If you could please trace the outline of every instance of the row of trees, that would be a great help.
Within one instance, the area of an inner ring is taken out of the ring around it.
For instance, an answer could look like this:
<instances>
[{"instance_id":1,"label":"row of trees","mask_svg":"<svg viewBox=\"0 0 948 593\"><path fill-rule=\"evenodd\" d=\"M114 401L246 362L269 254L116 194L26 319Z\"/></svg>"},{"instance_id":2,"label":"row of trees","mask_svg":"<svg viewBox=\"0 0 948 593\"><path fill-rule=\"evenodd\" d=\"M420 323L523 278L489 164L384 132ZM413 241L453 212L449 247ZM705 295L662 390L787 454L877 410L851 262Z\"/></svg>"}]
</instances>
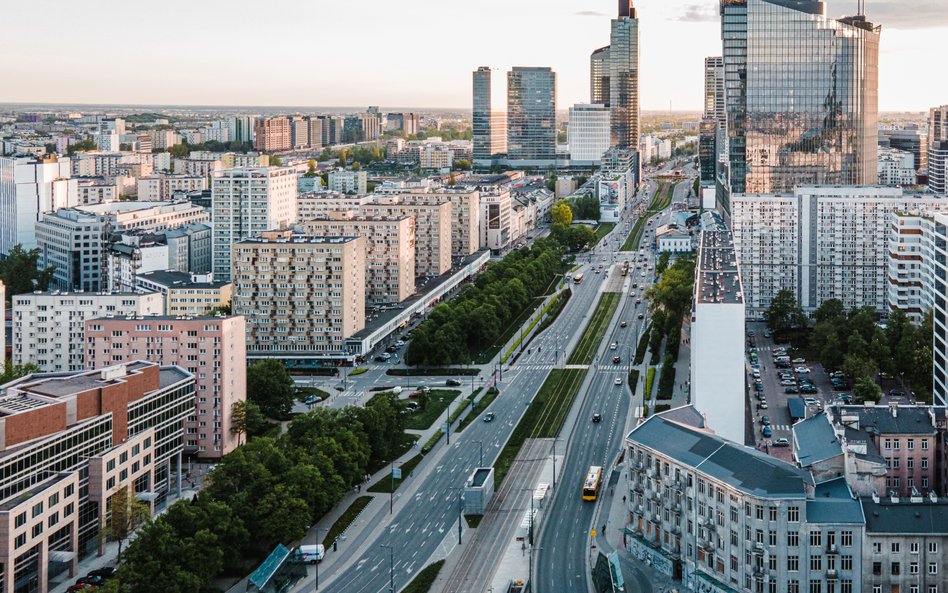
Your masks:
<instances>
[{"instance_id":1,"label":"row of trees","mask_svg":"<svg viewBox=\"0 0 948 593\"><path fill-rule=\"evenodd\" d=\"M656 266L656 273L661 275L660 280L645 291L645 297L649 300L652 319L650 338L651 364L657 364L659 360L661 345L665 340L665 354L659 381L658 399L668 399L672 397L676 373L675 364L678 358L683 319L690 310L693 297L695 260L693 256L679 256L669 268L670 253L663 252Z\"/></svg>"},{"instance_id":2,"label":"row of trees","mask_svg":"<svg viewBox=\"0 0 948 593\"><path fill-rule=\"evenodd\" d=\"M932 313L928 312L920 325L914 325L900 309L891 313L884 328L877 322L878 316L874 308L868 306L847 311L839 299L831 299L822 303L812 316L815 324L804 342L811 356L817 360L828 370L841 370L851 379L854 397L862 401L876 398L882 393L876 378L881 373L900 377L909 384L920 400L929 400L933 368L932 355ZM810 321L797 302L793 291L782 290L776 296L765 314L769 327L779 338L788 335L806 335Z\"/></svg>"},{"instance_id":3,"label":"row of trees","mask_svg":"<svg viewBox=\"0 0 948 593\"><path fill-rule=\"evenodd\" d=\"M564 272L561 246L555 239L545 238L536 241L531 247L513 251L502 260L488 264L484 271L477 275L472 283L460 291L455 298L437 305L430 314L428 319L417 328L405 353L405 364L432 366L468 363L495 342L533 300L543 294L556 274Z\"/></svg>"},{"instance_id":4,"label":"row of trees","mask_svg":"<svg viewBox=\"0 0 948 593\"><path fill-rule=\"evenodd\" d=\"M599 199L593 196L588 196L572 199L569 203L572 210L573 218L580 220L593 220L598 221L600 218L600 204Z\"/></svg>"},{"instance_id":5,"label":"row of trees","mask_svg":"<svg viewBox=\"0 0 948 593\"><path fill-rule=\"evenodd\" d=\"M234 152L245 153L250 152L253 148L252 144L235 141L222 142L213 140L209 140L205 142L196 144L190 144L186 141L182 140L182 142L174 145L167 149L171 156L175 158L185 158L189 156L192 151L229 152ZM163 152L164 149L157 148L152 152Z\"/></svg>"},{"instance_id":6,"label":"row of trees","mask_svg":"<svg viewBox=\"0 0 948 593\"><path fill-rule=\"evenodd\" d=\"M396 395L375 396L365 407L321 408L295 418L280 438L258 437L224 457L210 477L210 485L192 501L179 501L159 518L142 526L127 550L114 589L140 593L197 592L210 590L211 581L221 573L245 574L278 543L288 544L301 538L309 526L333 507L352 487L395 455L404 429Z\"/></svg>"},{"instance_id":7,"label":"row of trees","mask_svg":"<svg viewBox=\"0 0 948 593\"><path fill-rule=\"evenodd\" d=\"M588 226L584 225L569 226L560 224L553 224L551 227L551 237L569 252L577 252L587 248L595 244L597 240L596 232Z\"/></svg>"}]
</instances>

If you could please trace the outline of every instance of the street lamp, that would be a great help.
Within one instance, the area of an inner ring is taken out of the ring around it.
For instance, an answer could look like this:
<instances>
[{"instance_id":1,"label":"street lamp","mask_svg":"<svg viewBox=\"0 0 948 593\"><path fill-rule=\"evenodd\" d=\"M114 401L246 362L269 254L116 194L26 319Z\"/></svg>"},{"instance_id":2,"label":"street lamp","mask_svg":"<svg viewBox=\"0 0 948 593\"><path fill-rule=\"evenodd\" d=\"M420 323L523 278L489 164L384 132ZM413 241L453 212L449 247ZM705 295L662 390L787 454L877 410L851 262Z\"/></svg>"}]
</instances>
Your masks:
<instances>
[{"instance_id":1,"label":"street lamp","mask_svg":"<svg viewBox=\"0 0 948 593\"><path fill-rule=\"evenodd\" d=\"M458 544L461 545L462 543L462 525L463 511L462 507L464 487L453 487L453 489L458 491Z\"/></svg>"},{"instance_id":2,"label":"street lamp","mask_svg":"<svg viewBox=\"0 0 948 593\"><path fill-rule=\"evenodd\" d=\"M395 593L394 582L394 547L390 545L380 544L380 548L387 548L390 553L390 587L389 589L390 593Z\"/></svg>"},{"instance_id":3,"label":"street lamp","mask_svg":"<svg viewBox=\"0 0 948 593\"><path fill-rule=\"evenodd\" d=\"M321 559L315 563L315 590L319 590L319 566ZM328 533L329 529L321 527L316 527L315 529L317 537L317 541L319 541L319 535L320 531L324 531ZM325 545L323 548L323 557L325 557Z\"/></svg>"},{"instance_id":4,"label":"street lamp","mask_svg":"<svg viewBox=\"0 0 948 593\"><path fill-rule=\"evenodd\" d=\"M555 463L556 459L556 451L555 447L556 443L560 438L554 438L552 442L552 468L553 466L552 484L554 489L556 485L556 467Z\"/></svg>"},{"instance_id":5,"label":"street lamp","mask_svg":"<svg viewBox=\"0 0 948 593\"><path fill-rule=\"evenodd\" d=\"M394 493L395 485L394 487L395 471L395 463L394 459L391 463L391 477L390 500L390 514L393 514L393 501ZM398 478L401 479L401 476Z\"/></svg>"}]
</instances>

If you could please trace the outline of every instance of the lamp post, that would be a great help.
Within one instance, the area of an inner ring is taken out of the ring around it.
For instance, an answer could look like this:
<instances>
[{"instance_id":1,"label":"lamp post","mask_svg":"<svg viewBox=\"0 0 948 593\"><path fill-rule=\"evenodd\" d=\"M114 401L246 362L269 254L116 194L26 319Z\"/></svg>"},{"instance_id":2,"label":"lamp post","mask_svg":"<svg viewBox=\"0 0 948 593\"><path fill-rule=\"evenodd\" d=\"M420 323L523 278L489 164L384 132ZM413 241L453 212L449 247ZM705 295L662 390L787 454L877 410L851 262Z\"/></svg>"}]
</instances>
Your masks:
<instances>
[{"instance_id":1,"label":"lamp post","mask_svg":"<svg viewBox=\"0 0 948 593\"><path fill-rule=\"evenodd\" d=\"M556 485L556 463L555 465L556 459L556 451L555 447L556 443L560 438L554 438L552 442L552 468L553 466L552 484L554 489Z\"/></svg>"},{"instance_id":2,"label":"lamp post","mask_svg":"<svg viewBox=\"0 0 948 593\"><path fill-rule=\"evenodd\" d=\"M315 590L319 590L319 566L321 559L316 562L315 567ZM324 531L328 533L328 528L316 527L315 529L317 537L317 541L319 541L319 535L320 531ZM325 557L325 546L323 549L323 557Z\"/></svg>"},{"instance_id":3,"label":"lamp post","mask_svg":"<svg viewBox=\"0 0 948 593\"><path fill-rule=\"evenodd\" d=\"M450 446L450 408L451 402L449 402L446 411L445 431L447 439L446 443Z\"/></svg>"},{"instance_id":4,"label":"lamp post","mask_svg":"<svg viewBox=\"0 0 948 593\"><path fill-rule=\"evenodd\" d=\"M461 545L462 543L462 522L463 514L462 503L464 499L463 497L464 487L455 487L450 489L457 490L458 494L458 544Z\"/></svg>"},{"instance_id":5,"label":"lamp post","mask_svg":"<svg viewBox=\"0 0 948 593\"><path fill-rule=\"evenodd\" d=\"M395 471L395 463L394 459L391 463L391 472L390 477L391 481L390 496L390 514L393 514L393 503L394 493L395 485L394 487ZM401 476L398 478L401 479Z\"/></svg>"},{"instance_id":6,"label":"lamp post","mask_svg":"<svg viewBox=\"0 0 948 593\"><path fill-rule=\"evenodd\" d=\"M478 467L484 467L483 460L483 442L478 440L476 440L471 442L476 443L479 445L480 453L480 463Z\"/></svg>"},{"instance_id":7,"label":"lamp post","mask_svg":"<svg viewBox=\"0 0 948 593\"><path fill-rule=\"evenodd\" d=\"M380 544L380 548L387 548L390 553L390 584L389 593L395 593L394 582L394 547L390 545Z\"/></svg>"},{"instance_id":8,"label":"lamp post","mask_svg":"<svg viewBox=\"0 0 948 593\"><path fill-rule=\"evenodd\" d=\"M474 390L474 386L475 376L472 372L471 377L471 389L473 395ZM473 370L475 361L472 360L471 365L471 369Z\"/></svg>"}]
</instances>

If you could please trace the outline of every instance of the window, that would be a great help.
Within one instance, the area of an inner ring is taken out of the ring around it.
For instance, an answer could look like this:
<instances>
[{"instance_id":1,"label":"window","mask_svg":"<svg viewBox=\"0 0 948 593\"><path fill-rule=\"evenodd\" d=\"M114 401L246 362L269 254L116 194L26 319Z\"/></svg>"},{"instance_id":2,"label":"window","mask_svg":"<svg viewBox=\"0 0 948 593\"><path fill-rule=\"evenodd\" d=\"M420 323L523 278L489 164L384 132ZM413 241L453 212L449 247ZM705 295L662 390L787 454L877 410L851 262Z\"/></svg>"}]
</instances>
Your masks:
<instances>
[{"instance_id":1,"label":"window","mask_svg":"<svg viewBox=\"0 0 948 593\"><path fill-rule=\"evenodd\" d=\"M938 570L937 563L933 562L929 562L928 565L928 574L931 575L936 575L938 574Z\"/></svg>"},{"instance_id":2,"label":"window","mask_svg":"<svg viewBox=\"0 0 948 593\"><path fill-rule=\"evenodd\" d=\"M928 458L924 456L921 460L921 469L926 470L924 469L928 469Z\"/></svg>"},{"instance_id":3,"label":"window","mask_svg":"<svg viewBox=\"0 0 948 593\"><path fill-rule=\"evenodd\" d=\"M928 543L928 552L933 554L938 552L938 543L934 541Z\"/></svg>"},{"instance_id":4,"label":"window","mask_svg":"<svg viewBox=\"0 0 948 593\"><path fill-rule=\"evenodd\" d=\"M27 537L25 533L21 533L23 534L18 535L15 540L15 546L17 549L21 547L26 544L27 538Z\"/></svg>"},{"instance_id":5,"label":"window","mask_svg":"<svg viewBox=\"0 0 948 593\"><path fill-rule=\"evenodd\" d=\"M853 544L853 531L847 531L845 530L841 532L841 546L846 546L851 547Z\"/></svg>"},{"instance_id":6,"label":"window","mask_svg":"<svg viewBox=\"0 0 948 593\"><path fill-rule=\"evenodd\" d=\"M850 579L842 579L840 584L841 586L840 593L853 593L853 581Z\"/></svg>"},{"instance_id":7,"label":"window","mask_svg":"<svg viewBox=\"0 0 948 593\"><path fill-rule=\"evenodd\" d=\"M882 593L882 586L880 585L873 585L872 592L873 593Z\"/></svg>"},{"instance_id":8,"label":"window","mask_svg":"<svg viewBox=\"0 0 948 593\"><path fill-rule=\"evenodd\" d=\"M799 593L799 582L796 580L788 580L787 593Z\"/></svg>"},{"instance_id":9,"label":"window","mask_svg":"<svg viewBox=\"0 0 948 593\"><path fill-rule=\"evenodd\" d=\"M901 570L900 563L898 562L892 562L890 568L890 573L893 575L899 575L901 574Z\"/></svg>"},{"instance_id":10,"label":"window","mask_svg":"<svg viewBox=\"0 0 948 593\"><path fill-rule=\"evenodd\" d=\"M853 555L842 555L841 558L841 570L853 570Z\"/></svg>"},{"instance_id":11,"label":"window","mask_svg":"<svg viewBox=\"0 0 948 593\"><path fill-rule=\"evenodd\" d=\"M877 576L882 574L882 563L880 562L873 562L873 569L872 574Z\"/></svg>"},{"instance_id":12,"label":"window","mask_svg":"<svg viewBox=\"0 0 948 593\"><path fill-rule=\"evenodd\" d=\"M774 530L770 530L769 533L769 538L768 545L774 547L772 546L777 546L777 532Z\"/></svg>"},{"instance_id":13,"label":"window","mask_svg":"<svg viewBox=\"0 0 948 593\"><path fill-rule=\"evenodd\" d=\"M822 557L819 555L810 555L810 571L818 571L822 570Z\"/></svg>"},{"instance_id":14,"label":"window","mask_svg":"<svg viewBox=\"0 0 948 593\"><path fill-rule=\"evenodd\" d=\"M788 540L787 545L791 547L797 547L799 544L799 533L794 531L790 531L792 532L788 532Z\"/></svg>"},{"instance_id":15,"label":"window","mask_svg":"<svg viewBox=\"0 0 948 593\"><path fill-rule=\"evenodd\" d=\"M32 529L32 537L35 538L42 534L44 527L44 526L42 522L35 524Z\"/></svg>"},{"instance_id":16,"label":"window","mask_svg":"<svg viewBox=\"0 0 948 593\"><path fill-rule=\"evenodd\" d=\"M25 512L18 515L15 519L15 527L17 528L21 527L26 524L27 516Z\"/></svg>"},{"instance_id":17,"label":"window","mask_svg":"<svg viewBox=\"0 0 948 593\"><path fill-rule=\"evenodd\" d=\"M913 561L911 562L910 563L910 569L909 574L912 575L917 575L919 570L919 565L917 561Z\"/></svg>"},{"instance_id":18,"label":"window","mask_svg":"<svg viewBox=\"0 0 948 593\"><path fill-rule=\"evenodd\" d=\"M810 580L809 593L822 593L822 580Z\"/></svg>"},{"instance_id":19,"label":"window","mask_svg":"<svg viewBox=\"0 0 948 593\"><path fill-rule=\"evenodd\" d=\"M882 545L881 542L873 542L873 553L881 553L882 549Z\"/></svg>"},{"instance_id":20,"label":"window","mask_svg":"<svg viewBox=\"0 0 948 593\"><path fill-rule=\"evenodd\" d=\"M35 518L42 514L43 510L43 503L41 502L39 503L38 503L32 507L32 518Z\"/></svg>"},{"instance_id":21,"label":"window","mask_svg":"<svg viewBox=\"0 0 948 593\"><path fill-rule=\"evenodd\" d=\"M789 555L787 558L787 571L799 571L799 557L795 555Z\"/></svg>"},{"instance_id":22,"label":"window","mask_svg":"<svg viewBox=\"0 0 948 593\"><path fill-rule=\"evenodd\" d=\"M928 440L926 439L922 439L921 442L921 449L924 450L928 450Z\"/></svg>"},{"instance_id":23,"label":"window","mask_svg":"<svg viewBox=\"0 0 948 593\"><path fill-rule=\"evenodd\" d=\"M799 517L799 507L793 506L788 507L788 522L799 522L800 518Z\"/></svg>"},{"instance_id":24,"label":"window","mask_svg":"<svg viewBox=\"0 0 948 593\"><path fill-rule=\"evenodd\" d=\"M819 531L810 532L809 539L810 546L817 546L815 547L821 546L822 542L822 533Z\"/></svg>"},{"instance_id":25,"label":"window","mask_svg":"<svg viewBox=\"0 0 948 593\"><path fill-rule=\"evenodd\" d=\"M764 518L763 507L759 505L755 505L755 518L758 520L763 520Z\"/></svg>"},{"instance_id":26,"label":"window","mask_svg":"<svg viewBox=\"0 0 948 593\"><path fill-rule=\"evenodd\" d=\"M917 542L911 542L910 545L910 553L913 554L918 554L919 552L919 543Z\"/></svg>"},{"instance_id":27,"label":"window","mask_svg":"<svg viewBox=\"0 0 948 593\"><path fill-rule=\"evenodd\" d=\"M771 522L775 522L778 520L777 517L777 508L775 507L770 507L769 510L769 519Z\"/></svg>"},{"instance_id":28,"label":"window","mask_svg":"<svg viewBox=\"0 0 948 593\"><path fill-rule=\"evenodd\" d=\"M59 513L57 512L49 516L48 520L47 525L51 528L58 523L59 519Z\"/></svg>"},{"instance_id":29,"label":"window","mask_svg":"<svg viewBox=\"0 0 948 593\"><path fill-rule=\"evenodd\" d=\"M900 543L898 542L892 542L891 545L891 551L893 554L901 552L900 551Z\"/></svg>"}]
</instances>

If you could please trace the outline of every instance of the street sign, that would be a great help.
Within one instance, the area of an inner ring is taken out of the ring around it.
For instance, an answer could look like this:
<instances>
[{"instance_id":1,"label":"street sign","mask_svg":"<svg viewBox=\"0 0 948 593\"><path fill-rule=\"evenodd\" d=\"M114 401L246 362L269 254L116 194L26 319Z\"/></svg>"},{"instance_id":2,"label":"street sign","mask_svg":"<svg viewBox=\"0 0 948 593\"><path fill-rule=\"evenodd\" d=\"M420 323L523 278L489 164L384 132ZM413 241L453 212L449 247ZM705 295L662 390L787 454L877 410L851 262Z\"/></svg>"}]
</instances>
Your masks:
<instances>
[{"instance_id":1,"label":"street sign","mask_svg":"<svg viewBox=\"0 0 948 593\"><path fill-rule=\"evenodd\" d=\"M442 429L441 427L442 432L446 433L448 430L448 422L443 422L442 425Z\"/></svg>"},{"instance_id":2,"label":"street sign","mask_svg":"<svg viewBox=\"0 0 948 593\"><path fill-rule=\"evenodd\" d=\"M393 476L393 479L400 480L402 476L402 472L401 468L395 467L397 468L393 468L392 472Z\"/></svg>"},{"instance_id":3,"label":"street sign","mask_svg":"<svg viewBox=\"0 0 948 593\"><path fill-rule=\"evenodd\" d=\"M596 529L592 529L590 534L592 538L593 537L596 537L597 533L597 531Z\"/></svg>"}]
</instances>

